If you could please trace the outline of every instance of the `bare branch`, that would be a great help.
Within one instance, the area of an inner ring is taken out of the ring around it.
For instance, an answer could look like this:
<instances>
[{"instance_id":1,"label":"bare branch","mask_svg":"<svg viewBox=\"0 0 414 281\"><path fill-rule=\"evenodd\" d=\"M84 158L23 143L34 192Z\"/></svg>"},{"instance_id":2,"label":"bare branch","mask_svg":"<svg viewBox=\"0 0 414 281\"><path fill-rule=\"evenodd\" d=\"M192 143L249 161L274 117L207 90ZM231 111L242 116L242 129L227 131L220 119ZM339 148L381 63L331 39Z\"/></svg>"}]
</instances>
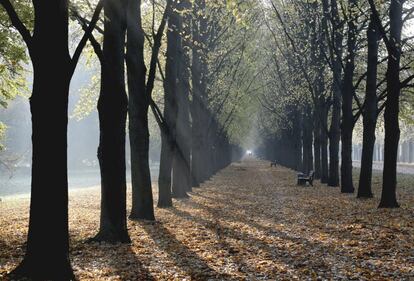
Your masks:
<instances>
[{"instance_id":1,"label":"bare branch","mask_svg":"<svg viewBox=\"0 0 414 281\"><path fill-rule=\"evenodd\" d=\"M101 11L102 11L103 7L103 0L100 0L97 5L94 12L91 20L90 23L86 29L84 34L79 43L75 51L71 61L71 65L72 69L71 68L71 73L72 75L75 70L81 54L96 25L99 19Z\"/></svg>"}]
</instances>

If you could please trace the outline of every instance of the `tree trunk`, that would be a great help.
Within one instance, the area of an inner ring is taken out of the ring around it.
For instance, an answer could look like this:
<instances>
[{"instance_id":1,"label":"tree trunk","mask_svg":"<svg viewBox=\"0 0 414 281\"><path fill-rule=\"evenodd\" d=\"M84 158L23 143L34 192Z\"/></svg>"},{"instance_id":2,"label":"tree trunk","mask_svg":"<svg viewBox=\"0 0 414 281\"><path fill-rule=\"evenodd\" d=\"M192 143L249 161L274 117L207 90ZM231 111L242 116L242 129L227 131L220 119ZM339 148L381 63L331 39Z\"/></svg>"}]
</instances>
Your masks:
<instances>
[{"instance_id":1,"label":"tree trunk","mask_svg":"<svg viewBox=\"0 0 414 281\"><path fill-rule=\"evenodd\" d=\"M313 116L314 122L314 128L313 132L314 138L314 151L315 171L315 176L314 174L315 179L320 179L321 177L321 117L320 119L321 115L319 104L317 104L315 108L315 111Z\"/></svg>"},{"instance_id":2,"label":"tree trunk","mask_svg":"<svg viewBox=\"0 0 414 281\"><path fill-rule=\"evenodd\" d=\"M328 136L327 132L328 124L328 110L327 106L328 106L324 98L322 98L320 102L321 104L321 132L320 130L321 138L321 183L328 183L329 174L328 167Z\"/></svg>"},{"instance_id":3,"label":"tree trunk","mask_svg":"<svg viewBox=\"0 0 414 281\"><path fill-rule=\"evenodd\" d=\"M342 53L343 29L340 25L340 19L336 0L331 0L331 13L333 25L333 29L334 43L331 50L333 62L333 93L332 116L329 137L329 154L330 158L329 165L329 173L328 186L339 186L339 145L341 132L340 131L341 103L341 91L340 87L342 72L341 59L342 61Z\"/></svg>"},{"instance_id":4,"label":"tree trunk","mask_svg":"<svg viewBox=\"0 0 414 281\"><path fill-rule=\"evenodd\" d=\"M310 110L311 112L310 108L306 108L303 120L303 137L302 135L303 141L303 165L302 172L306 174L308 174L312 169L313 171L313 159L312 148L313 138L312 134L313 128L312 120Z\"/></svg>"},{"instance_id":5,"label":"tree trunk","mask_svg":"<svg viewBox=\"0 0 414 281\"><path fill-rule=\"evenodd\" d=\"M68 94L71 77L71 63L68 48L68 1L60 0L47 3L40 1L34 1L35 17L34 33L31 41L30 54L33 65L33 88L30 103L32 118L32 173L29 230L25 257L18 267L9 275L11 279L29 278L35 280L73 280L74 277L69 258L68 209L67 151Z\"/></svg>"},{"instance_id":6,"label":"tree trunk","mask_svg":"<svg viewBox=\"0 0 414 281\"><path fill-rule=\"evenodd\" d=\"M127 52L126 57L128 84L129 102L128 106L129 118L129 132L131 156L132 205L130 219L138 219L155 220L153 204L153 200L149 160L149 136L148 119L149 97L146 93L145 87L146 71L144 56L144 34L141 21L141 0L128 0L127 23Z\"/></svg>"},{"instance_id":7,"label":"tree trunk","mask_svg":"<svg viewBox=\"0 0 414 281\"><path fill-rule=\"evenodd\" d=\"M332 115L331 124L329 132L329 172L328 185L334 187L339 186L339 152L340 130L340 117L341 99L341 95L340 90L338 84L334 82L333 96ZM341 66L336 65L335 76L340 79Z\"/></svg>"},{"instance_id":8,"label":"tree trunk","mask_svg":"<svg viewBox=\"0 0 414 281\"><path fill-rule=\"evenodd\" d=\"M176 149L176 125L178 108L177 107L177 85L179 61L179 43L180 39L179 34L179 19L177 2L173 0L171 8L168 12L167 47L165 72L164 91L164 116L167 127L169 128L170 136L168 136L164 133L162 133L162 138L159 178L159 207L169 207L169 195L171 198L172 172L172 165L175 157Z\"/></svg>"},{"instance_id":9,"label":"tree trunk","mask_svg":"<svg viewBox=\"0 0 414 281\"><path fill-rule=\"evenodd\" d=\"M105 18L104 27L104 36L103 49L104 61L101 72L101 91L98 103L98 109L100 124L100 141L98 151L98 156L101 172L101 209L100 228L98 233L93 240L111 242L130 242L127 230L126 215L126 176L125 153L125 132L128 102L125 89L125 84L124 63L125 55L124 48L125 44L127 0L116 1L114 0L107 0L104 5Z\"/></svg>"},{"instance_id":10,"label":"tree trunk","mask_svg":"<svg viewBox=\"0 0 414 281\"><path fill-rule=\"evenodd\" d=\"M300 171L303 165L302 152L302 142L301 137L302 129L300 125L301 120L300 119L300 115L299 110L296 110L293 116L294 120L293 121L293 128L292 130L293 134L292 138L293 154L293 160L294 162L291 168L297 171Z\"/></svg>"},{"instance_id":11,"label":"tree trunk","mask_svg":"<svg viewBox=\"0 0 414 281\"><path fill-rule=\"evenodd\" d=\"M389 41L392 46L388 50L388 62L386 78L387 80L387 98L384 116L385 131L384 154L383 185L381 199L379 207L386 208L392 208L399 207L396 197L396 180L397 156L400 133L398 117L399 115L400 77L401 40L402 20L402 2L398 0L391 0L390 9L390 35L391 39Z\"/></svg>"},{"instance_id":12,"label":"tree trunk","mask_svg":"<svg viewBox=\"0 0 414 281\"><path fill-rule=\"evenodd\" d=\"M192 122L191 172L192 174L192 186L197 188L204 179L204 148L205 150L204 144L206 136L205 124L205 89L204 85L205 81L205 73L203 73L204 66L205 64L203 50L199 47L205 40L206 24L202 14L205 7L205 3L204 0L198 0L193 5L194 9L193 13L192 32L192 41L197 43L192 43L192 63L191 67L192 91L191 116Z\"/></svg>"},{"instance_id":13,"label":"tree trunk","mask_svg":"<svg viewBox=\"0 0 414 281\"><path fill-rule=\"evenodd\" d=\"M367 32L368 47L367 68L366 93L364 102L363 121L363 143L361 161L361 166L358 191L357 198L369 198L373 197L371 187L373 158L375 141L375 131L377 119L377 98L376 94L377 72L378 50L378 44L379 34L372 15L371 16L369 26Z\"/></svg>"},{"instance_id":14,"label":"tree trunk","mask_svg":"<svg viewBox=\"0 0 414 281\"><path fill-rule=\"evenodd\" d=\"M191 190L191 175L190 171L191 151L191 133L189 109L189 96L190 92L189 77L190 79L189 69L190 65L188 36L191 34L190 24L191 16L186 12L183 16L180 12L191 8L191 3L187 0L179 2L179 31L178 59L179 63L178 70L178 76L177 107L178 109L176 123L176 150L173 166L172 196L175 198L184 198L188 197L186 192Z\"/></svg>"},{"instance_id":15,"label":"tree trunk","mask_svg":"<svg viewBox=\"0 0 414 281\"><path fill-rule=\"evenodd\" d=\"M352 106L353 102L354 90L353 82L355 66L356 45L357 33L357 27L355 24L356 19L354 13L357 4L357 0L348 0L348 6L350 11L348 14L349 18L348 23L347 54L345 58L345 66L343 82L341 93L342 93L342 116L341 139L342 143L341 150L341 193L353 193L354 191L352 172L352 140L354 125L354 119Z\"/></svg>"}]
</instances>

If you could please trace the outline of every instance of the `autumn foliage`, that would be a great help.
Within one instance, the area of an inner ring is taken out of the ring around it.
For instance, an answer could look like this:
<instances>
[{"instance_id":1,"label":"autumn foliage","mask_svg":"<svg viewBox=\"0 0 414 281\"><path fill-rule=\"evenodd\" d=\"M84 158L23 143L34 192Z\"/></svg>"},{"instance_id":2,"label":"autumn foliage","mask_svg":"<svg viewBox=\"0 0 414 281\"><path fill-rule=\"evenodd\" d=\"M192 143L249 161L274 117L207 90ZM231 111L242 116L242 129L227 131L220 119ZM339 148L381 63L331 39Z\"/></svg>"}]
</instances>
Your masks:
<instances>
[{"instance_id":1,"label":"autumn foliage","mask_svg":"<svg viewBox=\"0 0 414 281\"><path fill-rule=\"evenodd\" d=\"M351 195L341 194L338 188L327 187L316 182L314 187L296 187L296 172L279 166L270 168L267 162L250 159L230 166L189 194L191 198L174 202L174 208L156 209L157 222L137 221L128 221L132 244L85 243L86 239L95 233L99 222L99 191L97 187L77 190L70 193L70 228L72 265L79 280L313 280L321 279L364 280L411 280L414 276L414 221L413 176L400 176L399 196L403 205L398 209L377 209L380 186L380 174L374 176L374 188L375 198L362 201ZM5 274L14 268L24 255L24 245L28 223L29 198L6 198L0 204L0 279L5 278Z\"/></svg>"}]
</instances>

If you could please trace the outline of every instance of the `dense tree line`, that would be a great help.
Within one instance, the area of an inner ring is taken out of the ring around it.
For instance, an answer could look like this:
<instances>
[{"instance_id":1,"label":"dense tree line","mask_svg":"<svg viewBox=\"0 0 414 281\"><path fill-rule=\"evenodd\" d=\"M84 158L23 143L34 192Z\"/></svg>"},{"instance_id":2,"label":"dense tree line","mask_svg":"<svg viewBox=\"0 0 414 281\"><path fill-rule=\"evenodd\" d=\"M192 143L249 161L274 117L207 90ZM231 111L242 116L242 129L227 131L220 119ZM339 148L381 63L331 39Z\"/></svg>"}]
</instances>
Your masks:
<instances>
[{"instance_id":1,"label":"dense tree line","mask_svg":"<svg viewBox=\"0 0 414 281\"><path fill-rule=\"evenodd\" d=\"M0 2L10 22L26 44L33 67L33 90L30 100L32 117L33 139L32 185L28 242L24 261L10 274L14 278L27 277L36 279L69 280L74 278L69 259L67 157L67 132L69 83L87 41L98 59L101 66L99 97L97 107L99 113L100 135L98 154L101 173L101 212L99 232L91 241L130 242L127 230L125 143L128 114L132 177L132 207L130 218L155 220L148 157L149 146L148 113L151 108L162 133L162 146L159 185L159 208L172 206L172 197L182 198L194 186L198 186L219 170L241 156L241 149L232 143L207 101L208 53L207 40L212 40L212 34L208 27L215 19L206 17L206 1L200 0L194 2L169 0L160 4L163 10L157 32L154 27L159 15L159 3L152 2L153 14L152 38L145 33L142 24L142 7L148 8L148 4L137 0L104 0L97 3L77 1L72 4L65 0L48 3L37 1L21 4L5 0ZM72 55L69 51L69 24L71 18L84 33ZM164 82L164 105L157 105L152 96L155 80L161 78ZM162 44L166 44L165 66L161 64L159 54ZM150 61L148 69L143 55L149 45ZM26 24L22 12L27 17L33 16ZM223 2L217 9L227 10ZM34 27L29 26L33 19ZM51 116L54 121L51 129Z\"/></svg>"},{"instance_id":2,"label":"dense tree line","mask_svg":"<svg viewBox=\"0 0 414 281\"><path fill-rule=\"evenodd\" d=\"M362 147L361 170L357 194L359 198L368 198L373 196L371 189L372 168L376 131L380 119L384 126L384 160L383 183L380 207L398 207L396 196L396 169L401 121L405 123L411 123L412 115L405 115L403 119L399 119L400 105L405 109L412 107L412 103L401 101L410 99L413 75L411 67L413 59L412 47L410 43L411 34L407 27L412 17L413 7L409 1L391 1L381 5L375 1L355 1L322 0L310 3L302 1L288 1L282 5L273 0L266 14L266 26L269 32L269 40L273 39L268 48L278 49L270 54L274 59L274 67L269 70L275 73L276 92L273 87L264 92L261 99L264 116L270 113L272 118L283 127L277 129L267 126L261 129L266 136L259 152L265 157L306 173L313 169L317 178L331 186L341 186L341 193L354 193L352 162L353 133L357 122L362 119Z\"/></svg>"},{"instance_id":3,"label":"dense tree line","mask_svg":"<svg viewBox=\"0 0 414 281\"><path fill-rule=\"evenodd\" d=\"M38 279L69 280L74 278L69 258L67 154L68 95L71 79L84 49L92 53L100 67L97 88L100 137L97 151L101 176L101 203L100 226L91 241L130 243L127 225L126 158L125 143L128 135L130 142L132 191L130 219L155 220L149 157L150 128L149 115L155 119L161 135L161 146L158 208L172 207L173 198L186 198L193 188L199 187L221 169L243 156L242 147L255 147L260 156L305 173L314 170L316 178L331 186L340 186L343 193L354 193L352 162L353 136L357 122L362 119L363 144L358 198L373 197L371 189L372 166L376 132L380 121L385 124L383 189L380 207L398 207L396 196L396 165L400 131L399 114L402 104L404 121L412 119L412 48L409 35L404 33L404 27L411 19L414 9L408 1L393 0L381 5L375 1L341 0L304 1L176 0L155 1L133 0L68 1L60 0L53 2L0 0L2 8L1 21L14 27L13 32L0 26L0 36L12 36L15 42L25 42L26 48L8 41L1 48L4 75L1 81L18 90L20 81L14 74L22 71L22 64L30 57L33 69L33 84L30 102L33 132L32 183L29 230L25 259L10 276ZM16 92L0 92L0 102L3 106ZM73 51L70 46L73 30L82 34Z\"/></svg>"}]
</instances>

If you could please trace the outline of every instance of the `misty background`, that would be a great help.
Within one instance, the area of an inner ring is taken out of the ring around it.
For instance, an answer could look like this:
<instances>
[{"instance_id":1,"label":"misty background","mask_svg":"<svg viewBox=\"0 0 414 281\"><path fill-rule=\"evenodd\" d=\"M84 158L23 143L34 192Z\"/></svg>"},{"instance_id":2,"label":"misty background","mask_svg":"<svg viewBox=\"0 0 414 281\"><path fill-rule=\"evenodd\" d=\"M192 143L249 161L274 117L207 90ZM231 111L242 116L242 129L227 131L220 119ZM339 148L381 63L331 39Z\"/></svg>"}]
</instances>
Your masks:
<instances>
[{"instance_id":1,"label":"misty background","mask_svg":"<svg viewBox=\"0 0 414 281\"><path fill-rule=\"evenodd\" d=\"M99 123L96 109L91 112L81 119L73 117L73 113L78 103L83 101L81 97L83 89L91 84L92 77L96 74L96 70L85 66L84 61L77 69L71 84L69 99L68 147L68 172L69 188L82 188L100 185L100 174L97 156L97 149L99 142ZM17 97L11 101L6 109L0 108L0 119L8 127L3 142L5 149L0 152L0 196L6 196L30 193L31 177L31 119L29 102L30 84L27 94ZM152 180L157 182L160 151L160 138L158 129L155 125L151 128L150 151L150 163ZM127 181L130 182L130 156L129 135L126 139L126 149ZM31 84L31 71L28 70L27 81ZM52 129L53 121L52 115L50 121ZM95 94L98 95L99 88ZM154 121L149 123L154 125Z\"/></svg>"}]
</instances>

